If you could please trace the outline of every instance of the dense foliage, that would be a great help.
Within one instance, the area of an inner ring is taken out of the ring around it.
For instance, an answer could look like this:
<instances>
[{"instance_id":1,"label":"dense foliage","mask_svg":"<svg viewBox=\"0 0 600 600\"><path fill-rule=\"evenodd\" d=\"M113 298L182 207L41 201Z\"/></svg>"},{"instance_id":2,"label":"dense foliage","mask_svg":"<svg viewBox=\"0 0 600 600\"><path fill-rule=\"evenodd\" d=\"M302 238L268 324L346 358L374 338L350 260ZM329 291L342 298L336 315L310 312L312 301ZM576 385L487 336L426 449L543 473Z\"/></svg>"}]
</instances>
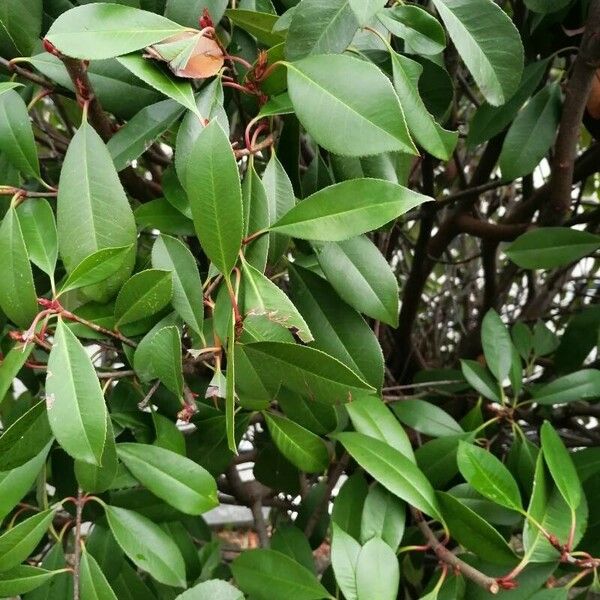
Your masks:
<instances>
[{"instance_id":1,"label":"dense foliage","mask_svg":"<svg viewBox=\"0 0 600 600\"><path fill-rule=\"evenodd\" d=\"M35 599L252 600L481 600L497 594L515 600L586 598L600 590L600 470L599 271L600 68L600 0L125 0L108 4L85 0L0 0L0 344L0 597ZM201 516L221 505L247 507L250 530L235 520L228 535Z\"/></svg>"}]
</instances>

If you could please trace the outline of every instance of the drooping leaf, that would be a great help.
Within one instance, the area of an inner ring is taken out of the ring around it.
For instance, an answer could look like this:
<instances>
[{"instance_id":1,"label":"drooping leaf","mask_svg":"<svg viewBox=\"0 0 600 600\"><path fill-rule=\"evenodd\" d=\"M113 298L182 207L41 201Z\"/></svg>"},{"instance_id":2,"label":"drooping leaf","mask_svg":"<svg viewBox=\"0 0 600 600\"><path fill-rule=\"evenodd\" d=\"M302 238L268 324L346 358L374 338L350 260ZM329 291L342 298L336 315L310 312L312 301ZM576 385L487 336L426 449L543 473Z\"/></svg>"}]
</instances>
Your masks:
<instances>
[{"instance_id":1,"label":"drooping leaf","mask_svg":"<svg viewBox=\"0 0 600 600\"><path fill-rule=\"evenodd\" d=\"M136 512L115 506L104 506L110 528L118 544L133 563L143 570L151 574L153 578L163 584L175 587L186 587L185 565L180 551L175 543L169 535L157 525L145 517Z\"/></svg>"},{"instance_id":2,"label":"drooping leaf","mask_svg":"<svg viewBox=\"0 0 600 600\"><path fill-rule=\"evenodd\" d=\"M356 565L356 587L358 600L367 600L371 598L377 598L381 600L393 600L397 599L400 577L400 570L397 558L394 551L380 538L374 537L361 548Z\"/></svg>"},{"instance_id":3,"label":"drooping leaf","mask_svg":"<svg viewBox=\"0 0 600 600\"><path fill-rule=\"evenodd\" d=\"M185 30L184 27L159 15L124 5L104 3L93 3L77 7L65 12L55 20L46 35L46 39L65 55L83 59L103 59L119 56L145 47Z\"/></svg>"},{"instance_id":4,"label":"drooping leaf","mask_svg":"<svg viewBox=\"0 0 600 600\"><path fill-rule=\"evenodd\" d=\"M88 598L96 600L118 600L102 570L92 555L88 552L83 550L80 561L80 586L82 598Z\"/></svg>"},{"instance_id":5,"label":"drooping leaf","mask_svg":"<svg viewBox=\"0 0 600 600\"><path fill-rule=\"evenodd\" d=\"M356 569L361 548L360 544L335 523L333 525L333 533L331 545L331 561L337 584L347 600L358 600L358 596L356 578Z\"/></svg>"},{"instance_id":6,"label":"drooping leaf","mask_svg":"<svg viewBox=\"0 0 600 600\"><path fill-rule=\"evenodd\" d=\"M47 200L42 198L21 203L16 210L26 248L30 260L47 274L53 276L58 254L58 248L56 222L52 209Z\"/></svg>"},{"instance_id":7,"label":"drooping leaf","mask_svg":"<svg viewBox=\"0 0 600 600\"><path fill-rule=\"evenodd\" d=\"M407 131L401 106L390 82L375 65L346 55L314 55L288 65L288 89L297 117L318 144L331 152L344 156L364 156L389 151L398 151L413 154L417 153Z\"/></svg>"},{"instance_id":8,"label":"drooping leaf","mask_svg":"<svg viewBox=\"0 0 600 600\"><path fill-rule=\"evenodd\" d=\"M204 251L218 270L228 277L237 260L242 241L243 229L243 221L241 189L236 161L227 136L217 121L213 120L202 131L195 142L188 163L195 168L186 170L187 180L184 184L189 196L197 234Z\"/></svg>"},{"instance_id":9,"label":"drooping leaf","mask_svg":"<svg viewBox=\"0 0 600 600\"><path fill-rule=\"evenodd\" d=\"M406 515L406 508L404 503L380 485L376 484L371 487L365 501L361 518L360 540L363 544L375 537L380 538L395 551L399 546L405 531Z\"/></svg>"},{"instance_id":10,"label":"drooping leaf","mask_svg":"<svg viewBox=\"0 0 600 600\"><path fill-rule=\"evenodd\" d=\"M60 317L57 323L52 350L49 357L46 381L46 402L48 418L53 434L65 451L76 459L93 464L100 464L105 441L107 412L102 391L92 363L85 349Z\"/></svg>"},{"instance_id":11,"label":"drooping leaf","mask_svg":"<svg viewBox=\"0 0 600 600\"><path fill-rule=\"evenodd\" d=\"M212 476L199 465L187 458L166 449L145 444L127 443L121 443L116 446L119 457L136 478L154 494L183 512L187 514L199 515L217 506L216 485Z\"/></svg>"},{"instance_id":12,"label":"drooping leaf","mask_svg":"<svg viewBox=\"0 0 600 600\"><path fill-rule=\"evenodd\" d=\"M508 16L491 0L433 0L434 5L440 15L459 54L469 69L486 100L494 106L503 104L509 100L518 88L523 70L523 46L518 32ZM504 41L500 46L497 42L499 36Z\"/></svg>"},{"instance_id":13,"label":"drooping leaf","mask_svg":"<svg viewBox=\"0 0 600 600\"><path fill-rule=\"evenodd\" d=\"M345 181L322 189L295 206L271 227L271 231L288 234L296 238L326 241L342 241L372 230L378 228L424 202L429 202L429 198L396 184L382 180L365 178Z\"/></svg>"}]
</instances>

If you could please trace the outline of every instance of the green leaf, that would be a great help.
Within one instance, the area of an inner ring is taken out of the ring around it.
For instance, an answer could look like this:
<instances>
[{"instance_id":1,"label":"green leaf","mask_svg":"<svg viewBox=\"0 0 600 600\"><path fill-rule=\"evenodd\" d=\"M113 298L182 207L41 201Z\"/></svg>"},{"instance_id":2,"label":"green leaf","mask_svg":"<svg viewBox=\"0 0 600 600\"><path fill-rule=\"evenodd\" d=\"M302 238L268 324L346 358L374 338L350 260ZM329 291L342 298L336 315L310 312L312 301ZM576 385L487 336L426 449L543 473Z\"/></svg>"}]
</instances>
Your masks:
<instances>
[{"instance_id":1,"label":"green leaf","mask_svg":"<svg viewBox=\"0 0 600 600\"><path fill-rule=\"evenodd\" d=\"M73 586L70 574L66 571L61 574L56 575L48 580L42 585L38 587L33 591L28 593L24 600L52 600L55 598L68 598L71 590ZM60 543L55 543L50 550L45 556L41 564L41 568L52 571L67 567L64 551Z\"/></svg>"},{"instance_id":2,"label":"green leaf","mask_svg":"<svg viewBox=\"0 0 600 600\"><path fill-rule=\"evenodd\" d=\"M38 310L37 297L31 267L28 260L27 251L18 217L15 209L11 207L5 215L0 226L0 255L2 259L0 263L0 278L2 282L0 286L0 308L13 323L24 328L29 327Z\"/></svg>"},{"instance_id":3,"label":"green leaf","mask_svg":"<svg viewBox=\"0 0 600 600\"><path fill-rule=\"evenodd\" d=\"M271 231L288 234L296 238L326 241L342 241L382 226L424 202L431 199L397 184L382 180L365 178L345 181L325 188L308 197L289 211L271 227Z\"/></svg>"},{"instance_id":4,"label":"green leaf","mask_svg":"<svg viewBox=\"0 0 600 600\"><path fill-rule=\"evenodd\" d=\"M283 36L278 32L273 32L273 27L278 19L277 15L249 10L235 9L227 9L225 13L231 20L234 24L252 35L261 43L270 46L274 46L284 41Z\"/></svg>"},{"instance_id":5,"label":"green leaf","mask_svg":"<svg viewBox=\"0 0 600 600\"><path fill-rule=\"evenodd\" d=\"M199 465L187 458L169 450L147 444L121 443L116 446L119 457L136 478L152 493L186 514L200 515L218 505L215 481L209 473Z\"/></svg>"},{"instance_id":6,"label":"green leaf","mask_svg":"<svg viewBox=\"0 0 600 600\"><path fill-rule=\"evenodd\" d=\"M571 3L571 0L524 0L525 6L532 11L543 14L553 13L563 9Z\"/></svg>"},{"instance_id":7,"label":"green leaf","mask_svg":"<svg viewBox=\"0 0 600 600\"><path fill-rule=\"evenodd\" d=\"M486 100L494 106L503 104L512 97L519 85L523 69L523 47L518 31L508 16L491 0L433 0L433 4L439 13L460 56L469 69ZM498 39L502 39L502 44L498 44Z\"/></svg>"},{"instance_id":8,"label":"green leaf","mask_svg":"<svg viewBox=\"0 0 600 600\"><path fill-rule=\"evenodd\" d=\"M455 149L458 139L458 131L448 131L441 127L434 119L423 102L418 87L419 80L424 68L418 63L406 57L394 52L390 52L392 62L394 86L405 111L406 119L410 131L417 143L434 156L447 161ZM418 7L404 6L399 8L414 8Z\"/></svg>"},{"instance_id":9,"label":"green leaf","mask_svg":"<svg viewBox=\"0 0 600 600\"><path fill-rule=\"evenodd\" d=\"M437 19L427 11L417 5L400 5L378 13L377 17L393 35L403 39L415 53L427 55L436 55L443 51L446 45L446 38L443 28Z\"/></svg>"},{"instance_id":10,"label":"green leaf","mask_svg":"<svg viewBox=\"0 0 600 600\"><path fill-rule=\"evenodd\" d=\"M514 566L517 561L515 554L500 534L479 515L460 500L445 492L437 492L437 497L440 504L444 518L452 536L463 547L490 562L507 566Z\"/></svg>"},{"instance_id":11,"label":"green leaf","mask_svg":"<svg viewBox=\"0 0 600 600\"><path fill-rule=\"evenodd\" d=\"M132 562L142 570L148 572L155 580L166 585L176 587L186 587L185 565L180 551L175 543L167 533L157 525L145 517L134 511L114 506L104 506L110 528L118 544Z\"/></svg>"},{"instance_id":12,"label":"green leaf","mask_svg":"<svg viewBox=\"0 0 600 600\"><path fill-rule=\"evenodd\" d=\"M194 28L198 26L198 19L205 7L208 11L214 23L218 23L224 15L228 2L227 0L167 0L164 14L168 18L187 27L192 27Z\"/></svg>"},{"instance_id":13,"label":"green leaf","mask_svg":"<svg viewBox=\"0 0 600 600\"><path fill-rule=\"evenodd\" d=\"M26 176L39 179L40 175L39 164L34 136L26 104L18 93L13 90L8 90L0 96L0 150L13 165Z\"/></svg>"},{"instance_id":14,"label":"green leaf","mask_svg":"<svg viewBox=\"0 0 600 600\"><path fill-rule=\"evenodd\" d=\"M133 245L114 248L110 247L100 249L86 257L73 269L60 289L60 294L73 290L103 282L104 281L118 272L128 261L133 247Z\"/></svg>"},{"instance_id":15,"label":"green leaf","mask_svg":"<svg viewBox=\"0 0 600 600\"><path fill-rule=\"evenodd\" d=\"M431 437L440 437L460 434L465 432L456 420L444 410L434 404L423 400L407 398L393 404L392 409L400 421L406 425L419 432Z\"/></svg>"},{"instance_id":16,"label":"green leaf","mask_svg":"<svg viewBox=\"0 0 600 600\"><path fill-rule=\"evenodd\" d=\"M36 567L24 565L20 565L8 571L0 572L0 596L5 598L14 597L31 591L39 587L56 575L63 571L50 571Z\"/></svg>"},{"instance_id":17,"label":"green leaf","mask_svg":"<svg viewBox=\"0 0 600 600\"><path fill-rule=\"evenodd\" d=\"M84 549L81 555L80 564L80 588L82 598L98 600L118 600L102 570L92 555Z\"/></svg>"},{"instance_id":18,"label":"green leaf","mask_svg":"<svg viewBox=\"0 0 600 600\"><path fill-rule=\"evenodd\" d=\"M242 293L244 311L246 315L264 315L271 321L294 331L303 342L310 342L314 339L307 324L292 302L284 292L275 284L259 271L245 261L243 265L243 295Z\"/></svg>"},{"instance_id":19,"label":"green leaf","mask_svg":"<svg viewBox=\"0 0 600 600\"><path fill-rule=\"evenodd\" d=\"M242 185L242 192L244 219L244 235L268 228L270 223L268 200L264 186L254 167L253 159L248 166ZM245 246L244 253L245 260L259 271L264 272L267 261L269 242L269 236L262 235Z\"/></svg>"},{"instance_id":20,"label":"green leaf","mask_svg":"<svg viewBox=\"0 0 600 600\"><path fill-rule=\"evenodd\" d=\"M175 600L244 600L244 596L242 592L225 581L218 579L201 582L177 596Z\"/></svg>"},{"instance_id":21,"label":"green leaf","mask_svg":"<svg viewBox=\"0 0 600 600\"><path fill-rule=\"evenodd\" d=\"M28 462L38 455L49 442L52 436L48 422L46 411L45 402L41 401L36 404L6 429L0 438L0 472L16 468Z\"/></svg>"},{"instance_id":22,"label":"green leaf","mask_svg":"<svg viewBox=\"0 0 600 600\"><path fill-rule=\"evenodd\" d=\"M487 365L489 369L500 384L506 379L510 371L512 363L512 343L509 332L498 314L494 309L489 309L483 319L481 329L481 337L483 349Z\"/></svg>"},{"instance_id":23,"label":"green leaf","mask_svg":"<svg viewBox=\"0 0 600 600\"><path fill-rule=\"evenodd\" d=\"M188 179L183 183L190 199L196 232L204 251L218 270L228 277L237 260L243 236L243 219L241 189L236 161L227 136L217 121L213 120L200 134L195 142L188 161L194 168L186 171Z\"/></svg>"},{"instance_id":24,"label":"green leaf","mask_svg":"<svg viewBox=\"0 0 600 600\"><path fill-rule=\"evenodd\" d=\"M123 5L104 3L93 3L74 8L65 12L56 19L46 35L46 39L65 55L83 59L104 59L122 55L146 47L185 30L185 28L159 15Z\"/></svg>"},{"instance_id":25,"label":"green leaf","mask_svg":"<svg viewBox=\"0 0 600 600\"><path fill-rule=\"evenodd\" d=\"M0 536L0 572L9 570L15 567L25 560L34 550L38 545L46 532L52 521L54 516L54 509L49 509L30 517L9 529Z\"/></svg>"},{"instance_id":26,"label":"green leaf","mask_svg":"<svg viewBox=\"0 0 600 600\"><path fill-rule=\"evenodd\" d=\"M235 434L235 410L236 392L235 388L236 378L235 362L236 322L233 312L230 316L227 337L227 348L226 352L227 362L226 368L225 395L225 406L226 432L229 450L237 455L237 442ZM214 375L220 378L220 371Z\"/></svg>"},{"instance_id":27,"label":"green leaf","mask_svg":"<svg viewBox=\"0 0 600 600\"><path fill-rule=\"evenodd\" d=\"M346 600L358 600L358 596L356 578L356 569L361 548L360 544L337 525L333 522L333 533L331 545L331 562L335 576L336 582L343 594Z\"/></svg>"},{"instance_id":28,"label":"green leaf","mask_svg":"<svg viewBox=\"0 0 600 600\"><path fill-rule=\"evenodd\" d=\"M367 600L375 598L379 600L396 600L398 593L400 574L398 559L393 551L382 539L374 537L361 548L356 565L356 587L358 600Z\"/></svg>"},{"instance_id":29,"label":"green leaf","mask_svg":"<svg viewBox=\"0 0 600 600\"><path fill-rule=\"evenodd\" d=\"M182 352L180 332L176 326L168 326L160 329L152 336L151 347L151 363L153 371L157 378L172 392L180 399L183 394Z\"/></svg>"},{"instance_id":30,"label":"green leaf","mask_svg":"<svg viewBox=\"0 0 600 600\"><path fill-rule=\"evenodd\" d=\"M339 433L332 437L341 443L357 462L363 468L389 491L426 514L442 521L441 515L433 489L419 468L406 456L391 446L379 440L360 433L345 432Z\"/></svg>"},{"instance_id":31,"label":"green leaf","mask_svg":"<svg viewBox=\"0 0 600 600\"><path fill-rule=\"evenodd\" d=\"M292 558L305 567L310 571L315 572L315 567L313 554L308 540L297 525L290 525L283 524L277 526L277 529L271 538L271 548L284 554Z\"/></svg>"},{"instance_id":32,"label":"green leaf","mask_svg":"<svg viewBox=\"0 0 600 600\"><path fill-rule=\"evenodd\" d=\"M158 198L145 203L139 206L135 211L135 220L139 227L143 229L157 229L163 233L175 235L194 235L194 227L193 222L163 198Z\"/></svg>"},{"instance_id":33,"label":"green leaf","mask_svg":"<svg viewBox=\"0 0 600 600\"><path fill-rule=\"evenodd\" d=\"M359 22L348 0L302 0L297 6L293 14L286 38L285 55L288 60L297 60L310 55L342 53L350 44L359 27Z\"/></svg>"},{"instance_id":34,"label":"green leaf","mask_svg":"<svg viewBox=\"0 0 600 600\"><path fill-rule=\"evenodd\" d=\"M303 471L310 473L320 473L324 471L329 463L329 453L323 440L308 430L293 421L274 413L263 412L272 439L279 450L289 461Z\"/></svg>"},{"instance_id":35,"label":"green leaf","mask_svg":"<svg viewBox=\"0 0 600 600\"><path fill-rule=\"evenodd\" d=\"M172 100L164 100L145 107L140 111L122 127L113 136L107 143L107 147L117 171L123 170L144 153L152 144L158 138L173 125L183 111L180 105Z\"/></svg>"},{"instance_id":36,"label":"green leaf","mask_svg":"<svg viewBox=\"0 0 600 600\"><path fill-rule=\"evenodd\" d=\"M395 327L398 325L398 310L399 295L397 279L386 260L369 238L365 236L359 236L342 242L314 245L317 258L326 278L343 300L360 312Z\"/></svg>"},{"instance_id":37,"label":"green leaf","mask_svg":"<svg viewBox=\"0 0 600 600\"><path fill-rule=\"evenodd\" d=\"M135 247L137 236L133 213L119 180L108 150L94 129L88 123L83 123L69 144L61 172L57 205L57 218L59 249L67 273L71 273L85 258L103 248ZM85 290L87 297L100 302L105 302L110 299L128 277L134 265L135 253L132 249L127 259L114 276L99 284Z\"/></svg>"},{"instance_id":38,"label":"green leaf","mask_svg":"<svg viewBox=\"0 0 600 600\"><path fill-rule=\"evenodd\" d=\"M461 367L463 375L469 384L480 394L489 399L500 402L500 389L499 385L491 376L487 370L476 361L472 360L461 359Z\"/></svg>"},{"instance_id":39,"label":"green leaf","mask_svg":"<svg viewBox=\"0 0 600 600\"><path fill-rule=\"evenodd\" d=\"M152 251L152 265L156 268L171 271L173 280L173 297L171 301L173 307L181 317L196 333L201 334L203 330L204 310L202 291L202 285L195 258L186 245L175 238L165 235L161 235L156 238Z\"/></svg>"},{"instance_id":40,"label":"green leaf","mask_svg":"<svg viewBox=\"0 0 600 600\"><path fill-rule=\"evenodd\" d=\"M467 442L459 441L457 459L459 470L467 482L482 495L496 503L507 508L519 511L522 507L521 497L517 483L503 463L490 452Z\"/></svg>"},{"instance_id":41,"label":"green leaf","mask_svg":"<svg viewBox=\"0 0 600 600\"><path fill-rule=\"evenodd\" d=\"M46 199L40 198L21 203L17 209L17 213L29 259L49 276L53 277L58 255L58 248L56 222L52 208Z\"/></svg>"},{"instance_id":42,"label":"green leaf","mask_svg":"<svg viewBox=\"0 0 600 600\"><path fill-rule=\"evenodd\" d=\"M388 151L396 151L417 154L407 130L401 106L391 84L384 74L373 64L345 55L314 55L288 65L288 90L298 118L317 143L327 150L343 156L360 156L376 154Z\"/></svg>"},{"instance_id":43,"label":"green leaf","mask_svg":"<svg viewBox=\"0 0 600 600\"><path fill-rule=\"evenodd\" d=\"M0 83L0 95L10 90L14 89L18 87L23 87L23 84L13 81L3 81L1 82Z\"/></svg>"},{"instance_id":44,"label":"green leaf","mask_svg":"<svg viewBox=\"0 0 600 600\"><path fill-rule=\"evenodd\" d=\"M532 390L532 395L536 403L544 405L552 405L590 399L595 399L600 397L600 370L594 369L584 369L558 378L550 383L543 385Z\"/></svg>"},{"instance_id":45,"label":"green leaf","mask_svg":"<svg viewBox=\"0 0 600 600\"><path fill-rule=\"evenodd\" d=\"M258 375L273 395L277 394L281 386L284 385L316 401L331 404L339 404L349 402L354 394L372 391L372 387L342 363L318 350L296 344L280 342L255 342L238 346L240 350L255 367Z\"/></svg>"},{"instance_id":46,"label":"green leaf","mask_svg":"<svg viewBox=\"0 0 600 600\"><path fill-rule=\"evenodd\" d=\"M141 80L194 113L200 118L194 97L191 83L187 81L175 80L153 62L146 59L142 56L138 54L131 54L117 58L118 62L127 69L134 75Z\"/></svg>"},{"instance_id":47,"label":"green leaf","mask_svg":"<svg viewBox=\"0 0 600 600\"><path fill-rule=\"evenodd\" d=\"M102 391L94 367L86 350L59 317L54 337L54 343L49 357L46 381L46 400L48 419L52 430L57 440L66 452L76 459L93 464L100 464L105 441L107 412Z\"/></svg>"},{"instance_id":48,"label":"green leaf","mask_svg":"<svg viewBox=\"0 0 600 600\"><path fill-rule=\"evenodd\" d=\"M414 463L415 461L411 443L403 428L380 398L363 395L345 406L355 429L360 433L379 440L394 448Z\"/></svg>"},{"instance_id":49,"label":"green leaf","mask_svg":"<svg viewBox=\"0 0 600 600\"><path fill-rule=\"evenodd\" d=\"M531 230L520 236L504 250L506 255L520 267L528 269L549 269L562 266L577 261L600 248L600 237L589 232L572 229L565 227L548 227Z\"/></svg>"},{"instance_id":50,"label":"green leaf","mask_svg":"<svg viewBox=\"0 0 600 600\"><path fill-rule=\"evenodd\" d=\"M344 482L335 498L331 514L331 521L356 540L360 539L361 524L360 519L356 519L356 515L362 513L364 504L368 493L368 487L363 473L357 470Z\"/></svg>"},{"instance_id":51,"label":"green leaf","mask_svg":"<svg viewBox=\"0 0 600 600\"><path fill-rule=\"evenodd\" d=\"M573 462L571 457L558 434L548 421L543 422L540 432L541 447L545 462L556 485L564 499L572 511L575 511L581 502L582 495L582 487Z\"/></svg>"},{"instance_id":52,"label":"green leaf","mask_svg":"<svg viewBox=\"0 0 600 600\"><path fill-rule=\"evenodd\" d=\"M546 86L535 95L520 112L513 122L505 139L499 159L499 164L503 179L512 180L532 172L546 155L553 143L556 136L556 131L561 115L561 100L559 84L555 83Z\"/></svg>"},{"instance_id":53,"label":"green leaf","mask_svg":"<svg viewBox=\"0 0 600 600\"><path fill-rule=\"evenodd\" d=\"M116 477L118 469L118 463L114 432L111 419L107 412L105 441L99 467L76 459L74 467L75 475L80 487L87 492L94 493L104 492L110 488Z\"/></svg>"},{"instance_id":54,"label":"green leaf","mask_svg":"<svg viewBox=\"0 0 600 600\"><path fill-rule=\"evenodd\" d=\"M132 276L122 287L116 299L115 306L115 326L121 326L139 320L157 313L169 303L173 294L173 280L171 271L155 269L147 269Z\"/></svg>"},{"instance_id":55,"label":"green leaf","mask_svg":"<svg viewBox=\"0 0 600 600\"><path fill-rule=\"evenodd\" d=\"M0 8L0 55L7 58L13 58L19 56L28 56L38 41L42 24L43 4L41 0L32 0L27 2L25 11L22 0L4 0Z\"/></svg>"},{"instance_id":56,"label":"green leaf","mask_svg":"<svg viewBox=\"0 0 600 600\"><path fill-rule=\"evenodd\" d=\"M321 585L314 574L284 554L273 550L261 549L256 549L243 552L231 563L231 570L237 583L242 590L257 600L271 600L276 597L292 597L296 600L319 600L332 598L325 588Z\"/></svg>"},{"instance_id":57,"label":"green leaf","mask_svg":"<svg viewBox=\"0 0 600 600\"><path fill-rule=\"evenodd\" d=\"M405 531L406 517L406 508L404 503L380 485L376 484L371 487L365 501L362 513L361 521L360 540L363 544L376 537L381 539L385 542L395 551L399 546Z\"/></svg>"},{"instance_id":58,"label":"green leaf","mask_svg":"<svg viewBox=\"0 0 600 600\"><path fill-rule=\"evenodd\" d=\"M384 371L383 356L379 343L374 333L358 313L342 301L329 284L309 270L289 265L288 270L291 284L290 297L306 320L315 339L314 346L341 361L375 387L380 388L382 384Z\"/></svg>"}]
</instances>

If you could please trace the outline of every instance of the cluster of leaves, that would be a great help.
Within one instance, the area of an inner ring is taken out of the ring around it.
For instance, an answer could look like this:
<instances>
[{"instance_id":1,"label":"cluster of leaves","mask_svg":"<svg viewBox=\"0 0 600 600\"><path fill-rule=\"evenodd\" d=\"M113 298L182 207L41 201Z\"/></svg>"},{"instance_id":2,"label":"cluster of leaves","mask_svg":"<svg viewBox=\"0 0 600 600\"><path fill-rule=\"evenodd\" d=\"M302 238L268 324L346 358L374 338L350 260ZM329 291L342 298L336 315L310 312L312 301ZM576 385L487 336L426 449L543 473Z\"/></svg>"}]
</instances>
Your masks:
<instances>
[{"instance_id":1,"label":"cluster of leaves","mask_svg":"<svg viewBox=\"0 0 600 600\"><path fill-rule=\"evenodd\" d=\"M597 0L438 0L410 3L363 0L135 0L111 3L63 0L3 0L0 9L0 256L1 345L0 395L0 595L58 599L305 600L484 599L498 593L520 600L559 600L598 589L600 455L597 450L600 373L594 361L600 326L597 293L586 293L597 278L599 147L581 127L582 114L592 135L600 93L593 84L599 62L600 4ZM249 507L261 548L231 552L201 516L222 503ZM316 564L313 550L326 550L326 564Z\"/></svg>"}]
</instances>

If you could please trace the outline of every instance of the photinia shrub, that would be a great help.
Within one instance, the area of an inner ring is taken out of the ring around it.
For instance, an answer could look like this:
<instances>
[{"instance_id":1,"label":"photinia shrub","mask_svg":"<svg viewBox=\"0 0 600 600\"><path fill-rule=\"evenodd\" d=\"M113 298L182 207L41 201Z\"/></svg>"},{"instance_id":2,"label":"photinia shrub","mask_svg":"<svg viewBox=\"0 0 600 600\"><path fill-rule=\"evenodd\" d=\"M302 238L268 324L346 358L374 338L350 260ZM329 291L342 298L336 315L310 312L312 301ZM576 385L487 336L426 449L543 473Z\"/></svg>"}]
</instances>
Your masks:
<instances>
[{"instance_id":1,"label":"photinia shrub","mask_svg":"<svg viewBox=\"0 0 600 600\"><path fill-rule=\"evenodd\" d=\"M482 600L496 595L521 600L590 598L600 591L600 473L599 266L600 0L122 0L0 0L0 597L63 600L418 600Z\"/></svg>"}]
</instances>

